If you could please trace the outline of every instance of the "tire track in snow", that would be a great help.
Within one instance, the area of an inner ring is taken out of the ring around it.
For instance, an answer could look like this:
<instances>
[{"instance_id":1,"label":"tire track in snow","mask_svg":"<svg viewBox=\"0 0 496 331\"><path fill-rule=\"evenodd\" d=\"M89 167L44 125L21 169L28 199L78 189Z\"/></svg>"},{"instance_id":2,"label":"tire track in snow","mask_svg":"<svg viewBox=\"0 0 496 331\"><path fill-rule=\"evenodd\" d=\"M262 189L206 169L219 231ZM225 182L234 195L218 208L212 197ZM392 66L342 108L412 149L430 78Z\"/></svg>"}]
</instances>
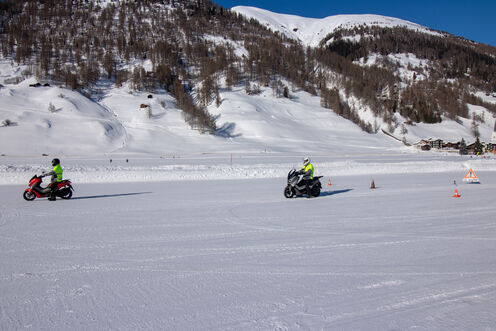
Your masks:
<instances>
[{"instance_id":1,"label":"tire track in snow","mask_svg":"<svg viewBox=\"0 0 496 331\"><path fill-rule=\"evenodd\" d=\"M42 278L55 276L68 273L95 273L118 272L151 272L162 273L164 276L181 278L193 276L216 275L245 275L266 277L271 276L294 277L369 277L418 277L461 276L465 277L470 276L496 276L496 271L464 271L430 272L400 271L382 272L376 271L372 272L342 271L323 272L313 271L280 271L262 270L262 271L250 270L179 270L166 267L160 267L154 264L150 265L126 266L131 262L135 263L140 261L133 260L118 262L100 263L96 265L75 265L35 272L15 273L8 275L5 274L0 277L0 281L12 282L27 277L38 277ZM170 256L154 259L149 259L141 261L153 263L160 261L165 261L180 258L195 257L199 254L192 255ZM496 284L491 284L491 288L496 288Z\"/></svg>"},{"instance_id":2,"label":"tire track in snow","mask_svg":"<svg viewBox=\"0 0 496 331\"><path fill-rule=\"evenodd\" d=\"M415 297L390 303L373 308L347 312L332 315L324 316L324 321L330 324L325 327L336 327L335 323L343 322L346 320L355 320L359 318L363 318L369 316L376 318L378 313L385 315L392 314L399 311L403 313L408 311L408 310L421 308L426 309L431 306L436 305L443 305L447 303L460 302L466 301L472 298L476 298L496 291L496 283L491 283L476 287L457 289Z\"/></svg>"},{"instance_id":3,"label":"tire track in snow","mask_svg":"<svg viewBox=\"0 0 496 331\"><path fill-rule=\"evenodd\" d=\"M418 241L406 240L401 240L399 241L383 241L364 243L340 243L324 245L307 245L303 244L297 245L277 245L279 244L262 246L256 245L250 246L222 248L206 248L201 251L211 251L216 252L221 251L225 251L232 254L242 252L265 253L270 253L298 251L321 250L337 249L356 248L371 248L395 245L400 245L412 243Z\"/></svg>"}]
</instances>

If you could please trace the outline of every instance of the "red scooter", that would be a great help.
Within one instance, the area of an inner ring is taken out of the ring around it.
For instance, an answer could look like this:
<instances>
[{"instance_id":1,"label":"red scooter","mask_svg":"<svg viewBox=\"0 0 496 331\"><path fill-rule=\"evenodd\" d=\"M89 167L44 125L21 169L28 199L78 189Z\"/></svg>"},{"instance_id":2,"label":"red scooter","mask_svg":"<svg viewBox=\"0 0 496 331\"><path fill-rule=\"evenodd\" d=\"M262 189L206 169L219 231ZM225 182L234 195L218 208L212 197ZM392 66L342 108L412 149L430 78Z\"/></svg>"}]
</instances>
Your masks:
<instances>
[{"instance_id":1,"label":"red scooter","mask_svg":"<svg viewBox=\"0 0 496 331\"><path fill-rule=\"evenodd\" d=\"M51 190L49 187L43 188L41 186L42 180L41 176L34 175L29 182L29 188L26 189L23 194L23 198L28 201L32 201L36 198L50 197ZM72 196L72 191L74 190L71 184L72 184L70 180L63 180L57 183L57 188L55 194L63 199L70 199Z\"/></svg>"}]
</instances>

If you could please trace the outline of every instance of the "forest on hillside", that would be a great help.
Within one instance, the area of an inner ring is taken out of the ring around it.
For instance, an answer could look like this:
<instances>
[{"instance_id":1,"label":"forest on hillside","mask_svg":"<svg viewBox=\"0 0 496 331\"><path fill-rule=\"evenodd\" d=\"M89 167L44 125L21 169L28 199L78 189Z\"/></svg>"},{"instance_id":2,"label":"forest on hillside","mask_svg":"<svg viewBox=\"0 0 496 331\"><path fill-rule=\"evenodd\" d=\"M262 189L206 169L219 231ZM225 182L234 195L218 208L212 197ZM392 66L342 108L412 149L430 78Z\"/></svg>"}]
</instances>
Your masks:
<instances>
[{"instance_id":1,"label":"forest on hillside","mask_svg":"<svg viewBox=\"0 0 496 331\"><path fill-rule=\"evenodd\" d=\"M357 107L368 107L393 129L398 126L393 115L397 112L412 122L436 123L442 121L442 115L451 118L468 117L467 103L481 105L496 113L496 105L486 103L473 95L474 89L496 93L496 49L447 35L432 35L401 28L384 28L365 26L347 30L342 29L326 37L318 48L305 48L301 43L269 30L254 20L249 20L208 0L148 0L126 1L70 0L37 0L19 1L9 0L0 2L0 53L3 58L28 66L23 76L35 75L39 80L49 80L73 89L88 91L103 82L121 86L128 81L134 90L153 91L162 87L174 96L188 124L204 132L216 132L215 120L206 110L207 105L220 102L219 89L243 85L248 94L257 94L262 86L271 88L276 97L290 97L291 91L302 90L321 97L322 105L351 120L368 132L377 132L377 125L360 120ZM424 79L400 77L396 64L388 60L388 54L410 53L426 61L424 66L410 69ZM382 55L380 63L369 66L360 63L372 54ZM359 105L349 102L351 97L360 100ZM358 42L347 37L361 35Z\"/></svg>"}]
</instances>

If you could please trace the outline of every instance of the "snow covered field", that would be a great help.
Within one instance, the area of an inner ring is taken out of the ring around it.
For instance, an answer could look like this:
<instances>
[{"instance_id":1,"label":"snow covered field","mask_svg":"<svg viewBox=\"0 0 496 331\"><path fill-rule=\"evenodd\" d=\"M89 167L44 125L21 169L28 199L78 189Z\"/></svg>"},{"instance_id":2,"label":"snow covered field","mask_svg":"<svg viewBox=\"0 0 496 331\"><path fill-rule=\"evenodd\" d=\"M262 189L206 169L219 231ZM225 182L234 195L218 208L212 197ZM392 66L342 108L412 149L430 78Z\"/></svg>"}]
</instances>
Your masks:
<instances>
[{"instance_id":1,"label":"snow covered field","mask_svg":"<svg viewBox=\"0 0 496 331\"><path fill-rule=\"evenodd\" d=\"M61 162L64 169L64 178L70 179L77 183L124 182L140 182L182 180L245 179L268 178L285 178L290 169L301 167L302 154L261 153L257 154L239 153L212 153L210 154L173 154L162 156L111 156L106 158L99 156L84 158L64 157ZM474 157L435 153L409 153L405 154L393 153L385 153L367 154L336 155L309 154L316 167L316 174L328 177L359 175L363 174L372 176L394 174L431 173L458 172L464 175L471 167L476 171L496 171L496 157L490 155L478 158ZM29 179L35 174L39 174L50 169L51 156L42 157L20 158L0 157L0 185L19 184L27 184Z\"/></svg>"},{"instance_id":2,"label":"snow covered field","mask_svg":"<svg viewBox=\"0 0 496 331\"><path fill-rule=\"evenodd\" d=\"M377 134L366 134L356 125L321 106L321 98L290 87L290 98L279 98L270 87L262 87L258 95L248 95L243 84L228 90L220 83L220 104L206 107L219 128L212 136L190 128L172 96L159 90L152 94L134 91L128 83L120 88L97 85L90 96L55 85L37 87L29 67L0 57L0 330L420 330L496 330L496 157L466 158L446 151L422 152L399 141L413 144L424 138L474 142L472 117L481 118L478 128L482 141L489 142L494 128L494 114L479 106L469 105L469 119L443 119L443 123L399 126L407 120L396 114L397 128L392 128L352 97L349 101L359 109L359 118L397 135L395 140L378 129ZM258 20L270 28L315 46L333 29L365 24L406 27L435 34L413 23L376 15L341 15L316 20L272 13L248 7L237 7L233 10ZM72 199L49 202L45 199L28 202L21 199L30 177L48 170L53 157L61 158L65 179L71 179L76 190ZM283 194L288 170L300 167L304 155L311 158L325 188L319 198L284 199ZM421 60L410 54L394 54L393 59L403 76L410 76ZM480 178L481 185L464 184L462 178L471 167ZM496 102L496 96L477 91L486 102ZM233 43L237 54L247 54L242 43ZM369 58L363 65L375 64L378 54ZM140 64L151 69L150 59ZM452 197L456 188L462 198ZM373 178L377 189L369 189Z\"/></svg>"},{"instance_id":3,"label":"snow covered field","mask_svg":"<svg viewBox=\"0 0 496 331\"><path fill-rule=\"evenodd\" d=\"M0 294L0 330L318 330L494 330L496 323L496 231L494 195L496 191L496 160L440 156L398 155L314 157L317 174L324 175L322 196L312 199L285 199L282 193L288 167L299 165L300 159L293 155L259 156L234 155L232 167L229 155L156 159L125 159L62 160L66 177L74 179L75 193L72 200L49 202L45 199L26 202L20 197L31 175L49 164L49 159L0 159ZM472 167L482 182L479 186L461 183L468 167ZM368 189L373 177L377 190ZM461 198L452 198L455 189L459 190Z\"/></svg>"}]
</instances>

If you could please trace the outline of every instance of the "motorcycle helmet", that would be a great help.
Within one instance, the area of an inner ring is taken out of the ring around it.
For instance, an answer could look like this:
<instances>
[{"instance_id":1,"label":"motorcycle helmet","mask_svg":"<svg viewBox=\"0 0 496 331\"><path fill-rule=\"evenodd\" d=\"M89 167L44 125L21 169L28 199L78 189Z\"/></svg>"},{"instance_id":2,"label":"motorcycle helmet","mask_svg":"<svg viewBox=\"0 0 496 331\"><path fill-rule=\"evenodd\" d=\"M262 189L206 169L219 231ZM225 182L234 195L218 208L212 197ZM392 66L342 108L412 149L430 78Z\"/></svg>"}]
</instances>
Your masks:
<instances>
[{"instance_id":1,"label":"motorcycle helmet","mask_svg":"<svg viewBox=\"0 0 496 331\"><path fill-rule=\"evenodd\" d=\"M58 158L54 158L52 161L52 166L55 166L60 164L60 160Z\"/></svg>"},{"instance_id":2,"label":"motorcycle helmet","mask_svg":"<svg viewBox=\"0 0 496 331\"><path fill-rule=\"evenodd\" d=\"M310 159L307 157L306 156L303 160L303 165L305 166L309 164L310 163Z\"/></svg>"}]
</instances>

